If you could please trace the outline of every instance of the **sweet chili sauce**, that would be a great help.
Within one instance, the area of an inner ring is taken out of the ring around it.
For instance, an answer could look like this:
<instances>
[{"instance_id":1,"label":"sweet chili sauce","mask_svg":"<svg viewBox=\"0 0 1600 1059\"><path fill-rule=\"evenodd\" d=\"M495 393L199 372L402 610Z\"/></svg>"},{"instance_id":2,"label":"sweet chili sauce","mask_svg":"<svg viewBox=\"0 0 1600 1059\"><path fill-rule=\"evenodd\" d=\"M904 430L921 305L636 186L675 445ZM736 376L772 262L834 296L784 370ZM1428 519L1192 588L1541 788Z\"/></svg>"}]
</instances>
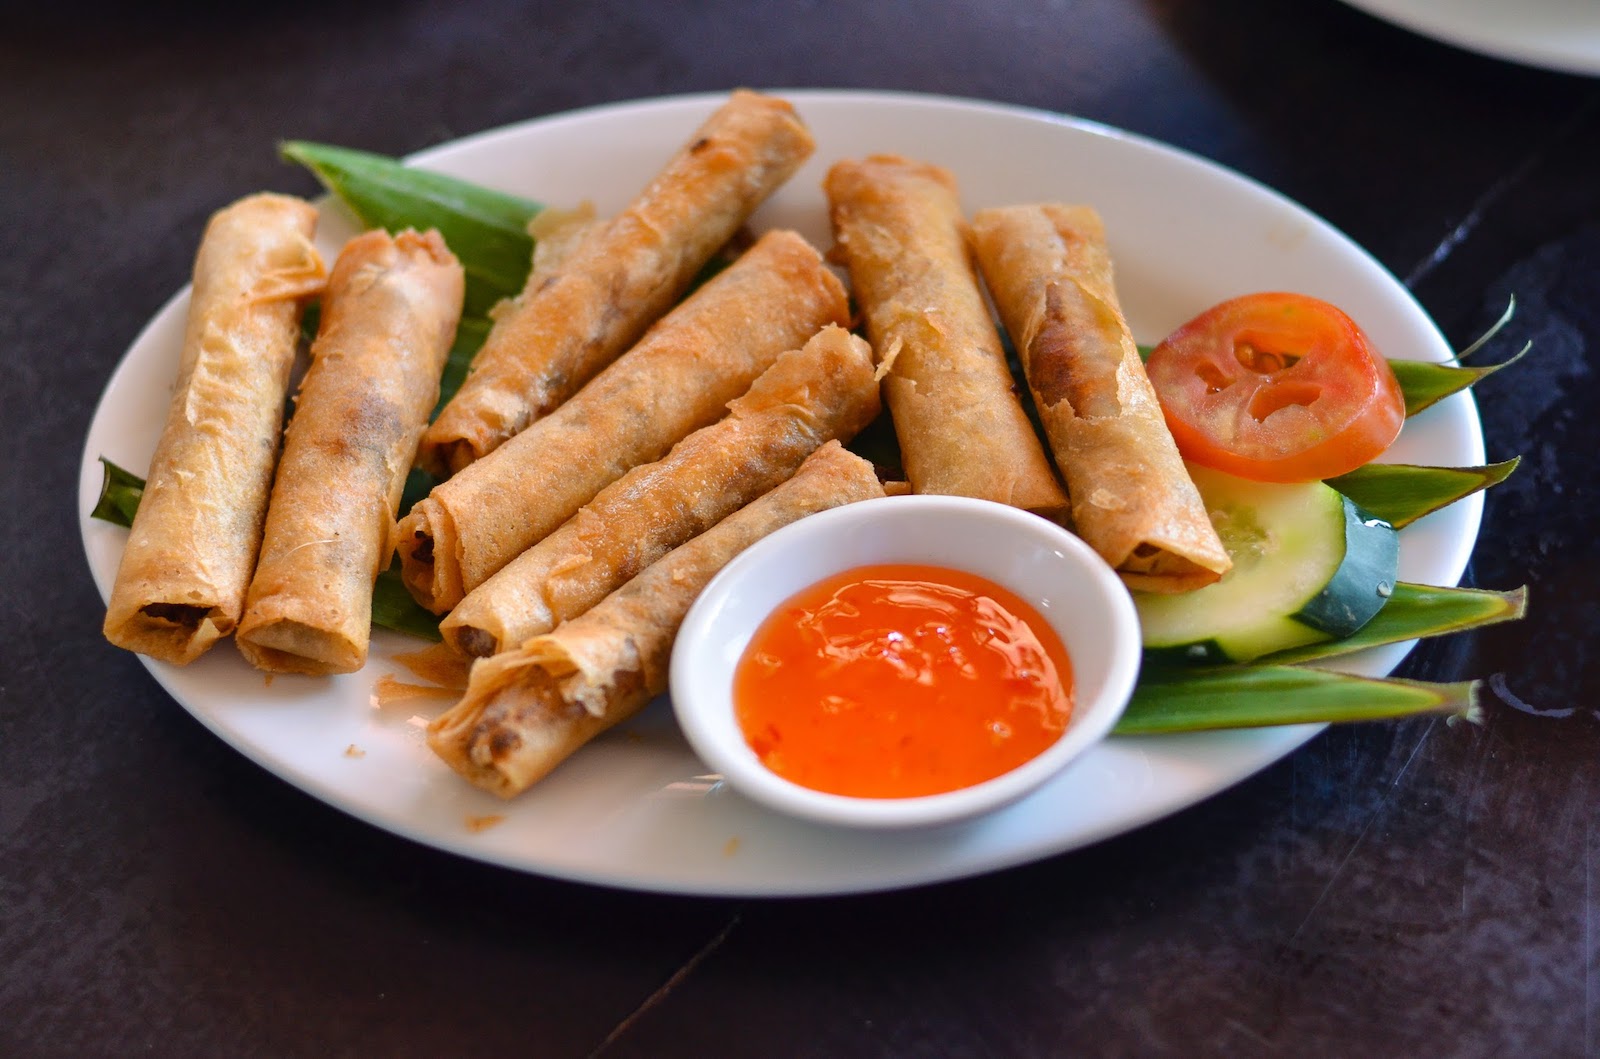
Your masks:
<instances>
[{"instance_id":1,"label":"sweet chili sauce","mask_svg":"<svg viewBox=\"0 0 1600 1059\"><path fill-rule=\"evenodd\" d=\"M827 792L863 797L896 798L942 793L991 779L1033 758L1059 738L1072 714L1071 663L1058 637L1033 608L1011 592L980 577L958 570L914 564L885 564L858 568L824 579L783 602L757 631L734 672L734 709L746 740L768 768L797 784Z\"/></svg>"}]
</instances>

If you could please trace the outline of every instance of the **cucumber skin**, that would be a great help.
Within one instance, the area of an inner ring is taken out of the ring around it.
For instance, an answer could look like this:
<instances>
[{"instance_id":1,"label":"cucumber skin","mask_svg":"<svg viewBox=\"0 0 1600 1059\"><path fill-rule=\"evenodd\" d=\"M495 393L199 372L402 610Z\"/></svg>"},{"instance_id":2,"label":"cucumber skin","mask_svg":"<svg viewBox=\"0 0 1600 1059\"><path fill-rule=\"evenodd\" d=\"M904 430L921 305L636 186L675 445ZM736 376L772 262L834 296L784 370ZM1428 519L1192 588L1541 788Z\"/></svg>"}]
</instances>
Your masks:
<instances>
[{"instance_id":1,"label":"cucumber skin","mask_svg":"<svg viewBox=\"0 0 1600 1059\"><path fill-rule=\"evenodd\" d=\"M1344 524L1344 558L1326 583L1295 612L1275 619L1276 629L1264 636L1196 639L1185 643L1145 647L1144 656L1147 664L1158 667L1186 667L1249 662L1282 650L1328 641L1355 633L1378 613L1392 591L1398 572L1399 532L1340 494Z\"/></svg>"},{"instance_id":2,"label":"cucumber skin","mask_svg":"<svg viewBox=\"0 0 1600 1059\"><path fill-rule=\"evenodd\" d=\"M1216 639L1208 639L1178 646L1144 647L1143 652L1145 665L1154 668L1164 668L1220 665L1236 661Z\"/></svg>"},{"instance_id":3,"label":"cucumber skin","mask_svg":"<svg viewBox=\"0 0 1600 1059\"><path fill-rule=\"evenodd\" d=\"M1398 573L1399 545L1398 532L1388 523L1367 512L1346 497L1344 501L1346 558L1322 591L1292 618L1326 634L1323 640L1351 635L1376 616L1392 593Z\"/></svg>"}]
</instances>

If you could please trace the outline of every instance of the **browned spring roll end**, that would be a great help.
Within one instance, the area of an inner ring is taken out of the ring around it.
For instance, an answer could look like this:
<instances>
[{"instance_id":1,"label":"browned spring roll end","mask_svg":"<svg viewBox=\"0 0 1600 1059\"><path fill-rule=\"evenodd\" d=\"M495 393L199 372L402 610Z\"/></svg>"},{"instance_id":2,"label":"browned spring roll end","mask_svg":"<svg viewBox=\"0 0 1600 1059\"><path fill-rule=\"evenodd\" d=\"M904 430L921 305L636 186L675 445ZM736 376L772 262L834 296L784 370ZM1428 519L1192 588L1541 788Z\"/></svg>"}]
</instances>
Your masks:
<instances>
[{"instance_id":1,"label":"browned spring roll end","mask_svg":"<svg viewBox=\"0 0 1600 1059\"><path fill-rule=\"evenodd\" d=\"M394 519L418 437L438 396L439 379L460 317L464 270L437 232L404 231L394 236L376 228L346 242L329 279L311 364L301 384L272 491L260 554L236 636L242 655L255 666L269 671L317 674L355 671L364 664L369 642L373 583L392 553Z\"/></svg>"},{"instance_id":2,"label":"browned spring roll end","mask_svg":"<svg viewBox=\"0 0 1600 1059\"><path fill-rule=\"evenodd\" d=\"M318 212L311 204L288 196L257 193L217 211L209 221L196 254L188 316L174 394L108 602L103 632L112 644L175 664L187 664L233 630L242 610L262 534L303 300L321 291L326 279L323 262L311 243Z\"/></svg>"},{"instance_id":3,"label":"browned spring roll end","mask_svg":"<svg viewBox=\"0 0 1600 1059\"><path fill-rule=\"evenodd\" d=\"M472 709L455 708L436 719L427 732L429 746L453 769L473 785L507 799L536 782L583 745L616 723L561 695L562 670L572 670L540 656L520 653L487 658L475 664L479 681L495 689Z\"/></svg>"},{"instance_id":4,"label":"browned spring roll end","mask_svg":"<svg viewBox=\"0 0 1600 1059\"><path fill-rule=\"evenodd\" d=\"M451 547L455 538L454 523L448 508L429 497L418 502L398 524L396 539L403 583L418 603L435 614L444 614L465 594L459 575L459 564L435 561L440 549Z\"/></svg>"},{"instance_id":5,"label":"browned spring roll end","mask_svg":"<svg viewBox=\"0 0 1600 1059\"><path fill-rule=\"evenodd\" d=\"M970 231L976 255L1000 316L1015 343L1056 461L1067 482L1075 531L1135 589L1164 592L1188 591L1218 579L1231 565L1171 437L1116 295L1111 259L1101 219L1090 206L1041 204L979 210Z\"/></svg>"}]
</instances>

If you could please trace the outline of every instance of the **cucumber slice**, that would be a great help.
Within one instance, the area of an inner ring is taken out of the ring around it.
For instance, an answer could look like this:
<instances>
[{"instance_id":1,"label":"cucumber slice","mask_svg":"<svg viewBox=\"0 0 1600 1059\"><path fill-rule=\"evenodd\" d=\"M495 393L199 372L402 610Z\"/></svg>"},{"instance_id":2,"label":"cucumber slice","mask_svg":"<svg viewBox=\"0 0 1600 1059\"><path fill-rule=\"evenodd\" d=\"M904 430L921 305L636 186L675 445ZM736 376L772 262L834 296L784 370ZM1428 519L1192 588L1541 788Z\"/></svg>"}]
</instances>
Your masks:
<instances>
[{"instance_id":1,"label":"cucumber slice","mask_svg":"<svg viewBox=\"0 0 1600 1059\"><path fill-rule=\"evenodd\" d=\"M1398 568L1398 534L1389 524L1366 513L1346 497L1321 482L1285 485L1249 481L1204 468L1190 467L1193 478L1235 567L1216 584L1181 595L1134 594L1150 660L1198 663L1245 662L1277 651L1352 635L1377 613L1393 590Z\"/></svg>"}]
</instances>

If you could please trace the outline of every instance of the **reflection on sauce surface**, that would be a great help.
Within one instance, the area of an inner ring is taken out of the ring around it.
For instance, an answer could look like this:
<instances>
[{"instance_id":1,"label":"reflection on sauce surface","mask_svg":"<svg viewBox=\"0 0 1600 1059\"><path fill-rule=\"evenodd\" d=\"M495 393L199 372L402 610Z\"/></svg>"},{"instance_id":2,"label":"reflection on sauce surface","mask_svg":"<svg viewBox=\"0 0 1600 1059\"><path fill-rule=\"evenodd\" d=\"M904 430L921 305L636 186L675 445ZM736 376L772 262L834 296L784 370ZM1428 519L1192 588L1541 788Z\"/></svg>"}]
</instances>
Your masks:
<instances>
[{"instance_id":1,"label":"reflection on sauce surface","mask_svg":"<svg viewBox=\"0 0 1600 1059\"><path fill-rule=\"evenodd\" d=\"M1072 710L1072 668L1060 640L1032 607L1002 587L963 571L913 564L885 564L854 569L823 580L784 602L759 628L735 671L734 706L747 741L769 769L794 782L821 791L864 797L910 797L954 790L993 778L1033 758L1061 736Z\"/></svg>"}]
</instances>

